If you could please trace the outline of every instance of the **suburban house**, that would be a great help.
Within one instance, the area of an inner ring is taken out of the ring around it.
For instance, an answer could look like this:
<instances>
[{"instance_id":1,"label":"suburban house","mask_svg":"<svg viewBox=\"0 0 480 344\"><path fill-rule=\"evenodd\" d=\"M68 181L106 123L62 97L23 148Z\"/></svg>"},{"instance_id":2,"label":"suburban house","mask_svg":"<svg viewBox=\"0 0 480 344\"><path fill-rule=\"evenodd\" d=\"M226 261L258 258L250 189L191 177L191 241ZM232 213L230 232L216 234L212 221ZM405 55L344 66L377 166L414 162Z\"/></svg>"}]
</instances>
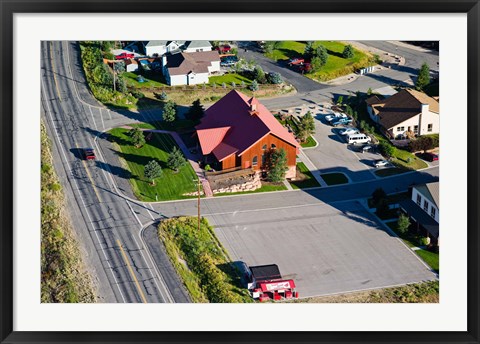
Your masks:
<instances>
[{"instance_id":1,"label":"suburban house","mask_svg":"<svg viewBox=\"0 0 480 344\"><path fill-rule=\"evenodd\" d=\"M170 55L164 55L162 58L163 74L168 84L172 86L181 85L193 85L207 83L209 82L209 76L212 74L220 71L220 58L217 51L202 51L204 52L181 53Z\"/></svg>"},{"instance_id":2,"label":"suburban house","mask_svg":"<svg viewBox=\"0 0 480 344\"><path fill-rule=\"evenodd\" d=\"M212 46L209 41L197 40L199 41L186 41L174 40L170 41L166 40L155 40L153 41L144 41L143 43L145 55L150 56L161 56L168 53L175 54L173 53L186 52L188 53L193 52L212 51Z\"/></svg>"},{"instance_id":3,"label":"suburban house","mask_svg":"<svg viewBox=\"0 0 480 344\"><path fill-rule=\"evenodd\" d=\"M124 59L126 71L129 72L134 72L138 70L139 66L138 67L138 62L134 59L126 59L125 61Z\"/></svg>"},{"instance_id":4,"label":"suburban house","mask_svg":"<svg viewBox=\"0 0 480 344\"><path fill-rule=\"evenodd\" d=\"M196 41L186 41L184 45L183 46L183 52L189 53L192 52L212 51L212 46L210 42L208 41L203 40L200 40Z\"/></svg>"},{"instance_id":5,"label":"suburban house","mask_svg":"<svg viewBox=\"0 0 480 344\"><path fill-rule=\"evenodd\" d=\"M167 53L172 53L181 51L181 47L184 45L185 41L179 41L157 40L147 41L142 42L146 56L161 56Z\"/></svg>"},{"instance_id":6,"label":"suburban house","mask_svg":"<svg viewBox=\"0 0 480 344\"><path fill-rule=\"evenodd\" d=\"M439 182L434 182L432 183L424 184L413 186L411 190L411 198L412 199L400 202L400 208L409 216L412 223L416 225L419 232L429 237L433 245L439 245Z\"/></svg>"},{"instance_id":7,"label":"suburban house","mask_svg":"<svg viewBox=\"0 0 480 344\"><path fill-rule=\"evenodd\" d=\"M439 101L421 92L410 89L405 89L385 99L382 99L376 95L371 97L366 100L368 113L373 121L378 123L388 137L395 138L404 138L410 135L416 135L435 134L439 133Z\"/></svg>"},{"instance_id":8,"label":"suburban house","mask_svg":"<svg viewBox=\"0 0 480 344\"><path fill-rule=\"evenodd\" d=\"M247 96L235 90L234 89L205 111L205 115L200 124L196 126L196 131L205 163L211 164L217 170L227 170L236 168L245 169L252 169L256 171L265 171L268 155L272 150L282 148L286 151L288 168L285 178L294 178L296 174L296 156L299 151L299 145L292 134L278 122L268 109L255 98Z\"/></svg>"}]
</instances>

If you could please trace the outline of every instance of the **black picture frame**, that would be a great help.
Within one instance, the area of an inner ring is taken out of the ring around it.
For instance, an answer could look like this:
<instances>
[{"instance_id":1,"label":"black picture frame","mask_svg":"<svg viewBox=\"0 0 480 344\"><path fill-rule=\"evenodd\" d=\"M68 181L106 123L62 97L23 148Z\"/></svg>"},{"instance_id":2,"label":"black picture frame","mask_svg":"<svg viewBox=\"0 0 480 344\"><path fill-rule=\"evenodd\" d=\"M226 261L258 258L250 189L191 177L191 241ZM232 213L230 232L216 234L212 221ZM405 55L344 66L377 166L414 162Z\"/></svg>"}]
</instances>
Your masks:
<instances>
[{"instance_id":1,"label":"black picture frame","mask_svg":"<svg viewBox=\"0 0 480 344\"><path fill-rule=\"evenodd\" d=\"M293 343L313 342L324 343L390 342L401 343L479 343L479 262L478 249L480 245L478 232L479 226L478 197L480 193L479 184L479 108L478 104L480 75L479 70L479 24L480 6L478 0L462 1L444 0L400 1L370 0L364 1L302 0L294 2L281 0L229 1L227 6L218 6L228 1L212 0L192 1L156 0L135 2L123 0L81 1L34 1L0 0L1 16L1 69L0 102L2 111L0 119L1 136L0 205L1 228L0 233L0 339L1 343L148 343L211 343L215 342L258 343L280 342ZM257 332L45 332L13 332L13 198L13 130L13 19L14 13L104 13L141 12L148 4L149 12L178 13L206 13L227 12L250 13L253 7L257 13L303 13L307 7L309 12L335 13L468 13L468 160L467 164L468 172L468 305L467 316L468 330L464 332Z\"/></svg>"}]
</instances>

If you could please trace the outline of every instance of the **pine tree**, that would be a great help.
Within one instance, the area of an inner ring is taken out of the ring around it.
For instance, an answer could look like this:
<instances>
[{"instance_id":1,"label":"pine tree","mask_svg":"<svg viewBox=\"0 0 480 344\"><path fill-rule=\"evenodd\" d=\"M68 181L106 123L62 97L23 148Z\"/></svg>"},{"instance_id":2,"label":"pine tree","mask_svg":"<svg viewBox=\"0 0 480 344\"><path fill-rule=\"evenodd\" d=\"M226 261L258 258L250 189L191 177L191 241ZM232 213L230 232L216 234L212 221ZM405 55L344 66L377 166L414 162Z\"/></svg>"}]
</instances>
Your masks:
<instances>
[{"instance_id":1,"label":"pine tree","mask_svg":"<svg viewBox=\"0 0 480 344\"><path fill-rule=\"evenodd\" d=\"M321 62L321 66L323 66L327 63L328 59L328 54L327 50L323 45L319 45L316 49L315 51L315 55L319 58Z\"/></svg>"},{"instance_id":2,"label":"pine tree","mask_svg":"<svg viewBox=\"0 0 480 344\"><path fill-rule=\"evenodd\" d=\"M151 160L144 168L144 174L145 178L151 182L151 185L155 185L155 179L160 177L161 176L163 172L160 165L159 165L157 161L153 160Z\"/></svg>"},{"instance_id":3,"label":"pine tree","mask_svg":"<svg viewBox=\"0 0 480 344\"><path fill-rule=\"evenodd\" d=\"M169 122L174 122L176 119L176 103L170 100L165 103L163 111L163 117L164 121Z\"/></svg>"},{"instance_id":4,"label":"pine tree","mask_svg":"<svg viewBox=\"0 0 480 344\"><path fill-rule=\"evenodd\" d=\"M253 91L257 91L259 89L258 82L255 80L254 79L250 86L250 89Z\"/></svg>"},{"instance_id":5,"label":"pine tree","mask_svg":"<svg viewBox=\"0 0 480 344\"><path fill-rule=\"evenodd\" d=\"M311 59L314 55L315 49L314 51L313 45L313 41L308 41L305 47L304 52L304 58L309 59Z\"/></svg>"},{"instance_id":6,"label":"pine tree","mask_svg":"<svg viewBox=\"0 0 480 344\"><path fill-rule=\"evenodd\" d=\"M146 141L144 136L143 131L138 128L132 128L128 133L131 138L133 143L136 148L138 148L144 145Z\"/></svg>"},{"instance_id":7,"label":"pine tree","mask_svg":"<svg viewBox=\"0 0 480 344\"><path fill-rule=\"evenodd\" d=\"M428 65L425 61L422 65L418 75L418 77L415 84L415 87L417 90L421 90L430 83L430 70Z\"/></svg>"},{"instance_id":8,"label":"pine tree","mask_svg":"<svg viewBox=\"0 0 480 344\"><path fill-rule=\"evenodd\" d=\"M410 226L410 221L408 217L402 213L399 217L397 221L397 229L400 234L405 234L408 230Z\"/></svg>"},{"instance_id":9,"label":"pine tree","mask_svg":"<svg viewBox=\"0 0 480 344\"><path fill-rule=\"evenodd\" d=\"M283 148L272 151L270 154L268 166L268 180L275 183L282 182L288 169L287 162L287 157L286 152Z\"/></svg>"},{"instance_id":10,"label":"pine tree","mask_svg":"<svg viewBox=\"0 0 480 344\"><path fill-rule=\"evenodd\" d=\"M172 151L169 155L167 161L167 163L168 167L176 172L178 172L179 168L185 165L186 161L181 151L175 146Z\"/></svg>"},{"instance_id":11,"label":"pine tree","mask_svg":"<svg viewBox=\"0 0 480 344\"><path fill-rule=\"evenodd\" d=\"M187 118L193 120L198 120L203 117L204 113L204 109L202 103L201 105L200 99L198 99L194 101L190 107L188 112L186 115Z\"/></svg>"},{"instance_id":12,"label":"pine tree","mask_svg":"<svg viewBox=\"0 0 480 344\"><path fill-rule=\"evenodd\" d=\"M348 44L350 45L346 45L342 54L343 58L348 59L350 59L354 57L354 51L352 45Z\"/></svg>"}]
</instances>

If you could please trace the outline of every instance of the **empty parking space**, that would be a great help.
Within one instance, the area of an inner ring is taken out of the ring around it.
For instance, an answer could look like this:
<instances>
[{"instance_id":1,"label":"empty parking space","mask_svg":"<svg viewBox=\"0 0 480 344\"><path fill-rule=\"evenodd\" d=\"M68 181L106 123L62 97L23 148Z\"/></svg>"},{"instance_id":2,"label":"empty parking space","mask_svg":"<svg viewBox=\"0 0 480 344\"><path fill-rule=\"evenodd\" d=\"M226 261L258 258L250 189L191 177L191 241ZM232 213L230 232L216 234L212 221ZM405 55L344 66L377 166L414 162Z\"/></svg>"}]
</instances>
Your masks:
<instances>
[{"instance_id":1,"label":"empty parking space","mask_svg":"<svg viewBox=\"0 0 480 344\"><path fill-rule=\"evenodd\" d=\"M435 275L406 247L396 238L387 233L369 212L355 201L334 203L330 205L320 202L291 209L286 208L245 211L240 213L234 212L207 216L214 226L218 237L234 261L242 261L249 265L278 264L284 278L294 278L301 297L321 295L397 285L435 279Z\"/></svg>"}]
</instances>

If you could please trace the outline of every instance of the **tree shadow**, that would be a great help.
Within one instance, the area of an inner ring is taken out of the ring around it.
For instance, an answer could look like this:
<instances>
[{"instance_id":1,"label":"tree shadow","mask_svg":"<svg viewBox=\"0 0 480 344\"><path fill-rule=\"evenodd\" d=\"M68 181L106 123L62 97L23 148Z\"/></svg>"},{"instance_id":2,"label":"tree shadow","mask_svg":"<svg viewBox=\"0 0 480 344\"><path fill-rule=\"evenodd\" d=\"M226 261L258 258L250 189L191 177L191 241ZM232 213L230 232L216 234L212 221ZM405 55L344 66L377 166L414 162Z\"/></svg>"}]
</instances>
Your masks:
<instances>
[{"instance_id":1,"label":"tree shadow","mask_svg":"<svg viewBox=\"0 0 480 344\"><path fill-rule=\"evenodd\" d=\"M117 166L111 164L96 160L95 162L96 166L105 171L108 172L112 173L114 175L124 179L138 179L138 177L137 176L133 176L131 172L128 170L121 167Z\"/></svg>"},{"instance_id":2,"label":"tree shadow","mask_svg":"<svg viewBox=\"0 0 480 344\"><path fill-rule=\"evenodd\" d=\"M124 159L125 161L130 162L137 164L141 166L145 166L147 164L152 160L156 160L159 165L160 165L162 169L169 169L169 168L166 163L160 160L152 158L152 157L136 155L136 154L125 153L117 151L116 151L112 149L110 150L116 155Z\"/></svg>"}]
</instances>

